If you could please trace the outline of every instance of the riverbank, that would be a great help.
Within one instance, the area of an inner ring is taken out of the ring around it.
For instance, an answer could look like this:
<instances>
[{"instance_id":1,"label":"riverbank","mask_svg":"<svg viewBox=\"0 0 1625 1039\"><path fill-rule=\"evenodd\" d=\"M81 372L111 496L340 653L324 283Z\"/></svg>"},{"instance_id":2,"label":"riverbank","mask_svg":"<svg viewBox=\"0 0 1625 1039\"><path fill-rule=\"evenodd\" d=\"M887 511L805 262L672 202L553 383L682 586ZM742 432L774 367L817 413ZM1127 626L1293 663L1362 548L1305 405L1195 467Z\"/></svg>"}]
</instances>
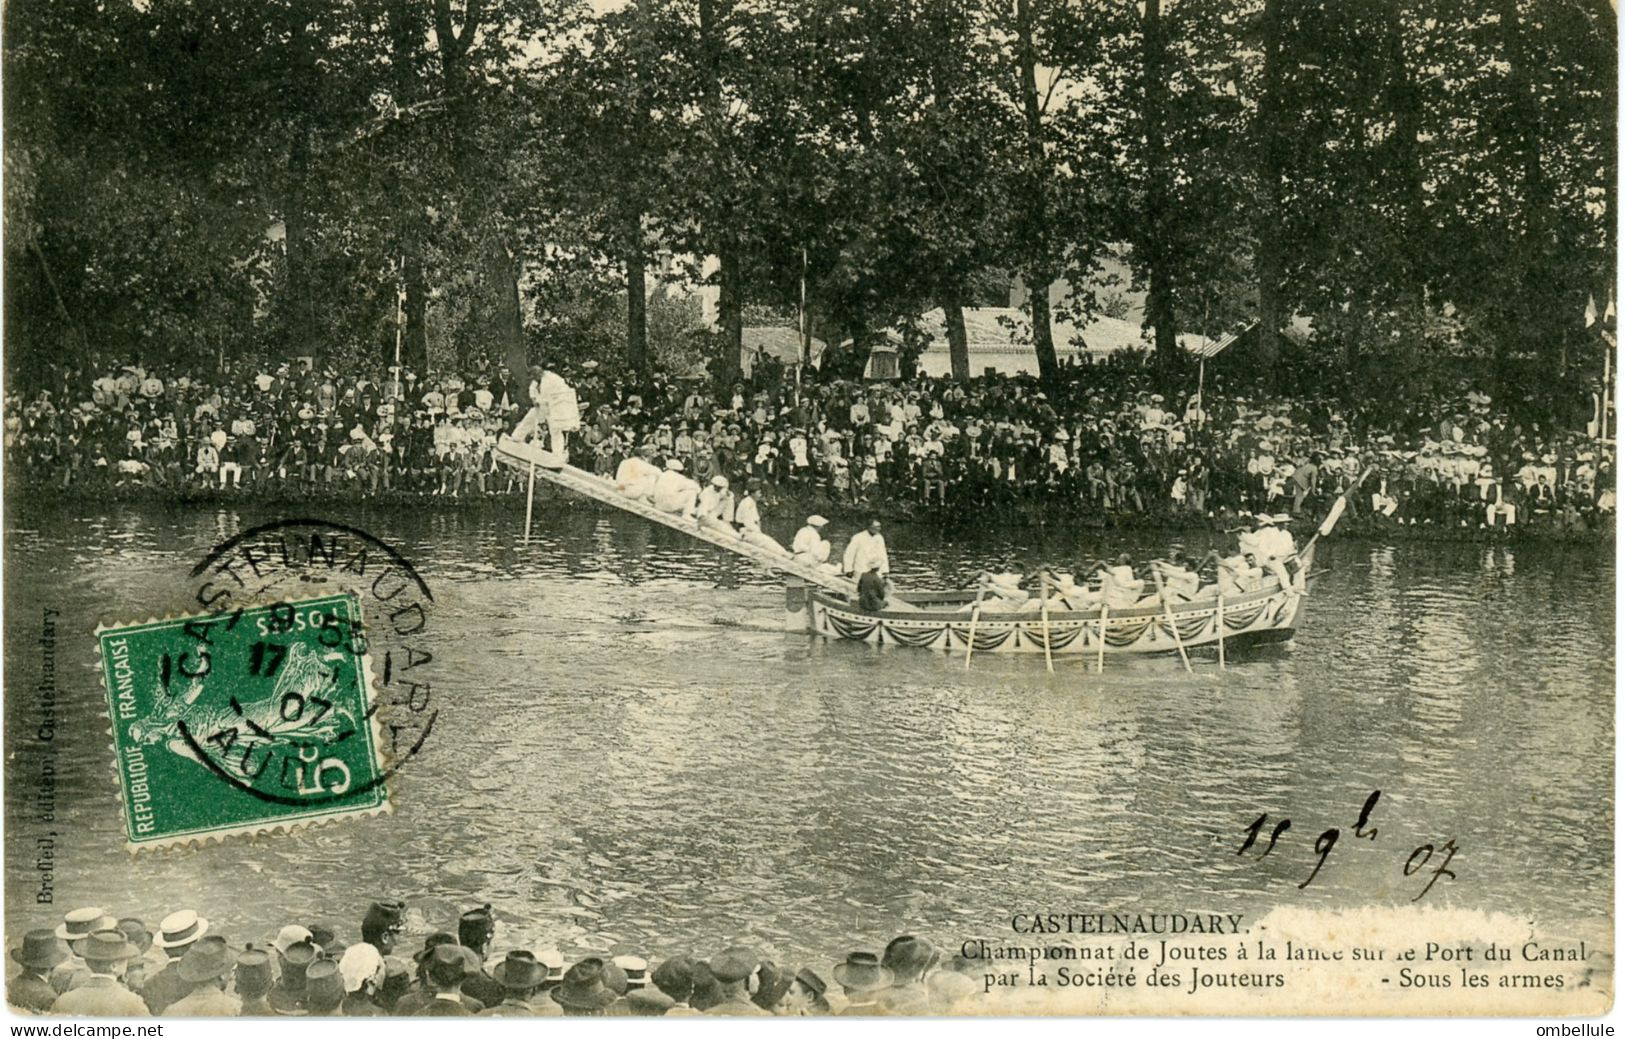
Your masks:
<instances>
[{"instance_id":1,"label":"riverbank","mask_svg":"<svg viewBox=\"0 0 1625 1039\"><path fill-rule=\"evenodd\" d=\"M1236 515L1209 516L1185 512L1085 513L1056 502L1040 504L1017 503L970 506L885 501L855 505L816 495L775 496L763 502L763 513L770 517L801 519L814 511L830 518L837 530L859 526L871 519L958 531L996 528L1001 530L1150 532L1182 536L1224 532L1238 523ZM335 506L395 507L480 513L507 512L522 515L524 491L448 495L392 490L375 492L346 489L294 494L280 487L273 493L238 490L172 493L147 487L74 488L67 490L37 486L11 486L7 491L8 501L73 508L121 503L189 507L319 508ZM1611 515L1603 514L1576 527L1563 527L1555 517L1539 516L1528 522L1493 528L1468 524L1402 523L1378 516L1349 513L1342 518L1337 533L1340 538L1355 537L1381 541L1510 544L1533 543L1611 544L1615 534ZM544 512L559 507L610 514L611 508L539 484L535 506ZM1322 513L1307 507L1293 527L1306 537Z\"/></svg>"}]
</instances>

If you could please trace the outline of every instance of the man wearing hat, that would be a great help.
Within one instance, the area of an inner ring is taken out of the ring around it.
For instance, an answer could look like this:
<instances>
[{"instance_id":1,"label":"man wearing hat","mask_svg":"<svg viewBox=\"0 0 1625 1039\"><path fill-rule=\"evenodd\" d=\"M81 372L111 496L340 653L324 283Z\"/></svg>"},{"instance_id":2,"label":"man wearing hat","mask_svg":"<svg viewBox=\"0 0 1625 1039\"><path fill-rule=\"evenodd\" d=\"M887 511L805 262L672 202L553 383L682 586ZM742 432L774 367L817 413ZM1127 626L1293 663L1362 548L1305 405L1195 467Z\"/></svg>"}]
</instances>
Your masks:
<instances>
[{"instance_id":1,"label":"man wearing hat","mask_svg":"<svg viewBox=\"0 0 1625 1039\"><path fill-rule=\"evenodd\" d=\"M375 901L369 907L364 916L361 927L362 942L373 946L381 956L389 956L394 950L395 942L403 928L403 920L406 907L401 901Z\"/></svg>"},{"instance_id":2,"label":"man wearing hat","mask_svg":"<svg viewBox=\"0 0 1625 1039\"><path fill-rule=\"evenodd\" d=\"M604 974L606 964L600 957L588 957L571 966L560 984L551 991L551 998L562 1008L564 1016L603 1016L610 1005L617 1001L618 995L607 986Z\"/></svg>"},{"instance_id":3,"label":"man wearing hat","mask_svg":"<svg viewBox=\"0 0 1625 1039\"><path fill-rule=\"evenodd\" d=\"M165 1009L165 1016L237 1016L241 1009L241 1000L225 992L227 976L235 969L235 958L223 938L211 934L193 944L179 963L179 978L192 986L191 992L172 1003Z\"/></svg>"},{"instance_id":4,"label":"man wearing hat","mask_svg":"<svg viewBox=\"0 0 1625 1039\"><path fill-rule=\"evenodd\" d=\"M305 1012L304 1002L306 975L310 966L318 959L320 953L308 936L284 947L278 946L279 976L276 984L268 996L268 1001L275 1014L287 1016L302 1016Z\"/></svg>"},{"instance_id":5,"label":"man wearing hat","mask_svg":"<svg viewBox=\"0 0 1625 1039\"><path fill-rule=\"evenodd\" d=\"M306 970L304 1003L307 1017L326 1017L339 1016L345 1000L345 986L338 964L330 959L318 959Z\"/></svg>"},{"instance_id":6,"label":"man wearing hat","mask_svg":"<svg viewBox=\"0 0 1625 1039\"><path fill-rule=\"evenodd\" d=\"M1296 545L1290 533L1285 527L1292 517L1285 514L1259 514L1258 519L1260 527L1256 535L1256 549L1253 554L1265 571L1276 577L1282 590L1295 598L1299 593L1286 569L1285 561L1296 553Z\"/></svg>"},{"instance_id":7,"label":"man wearing hat","mask_svg":"<svg viewBox=\"0 0 1625 1039\"><path fill-rule=\"evenodd\" d=\"M66 944L70 954L52 969L49 980L54 990L59 994L67 991L88 976L88 970L78 952L77 943L95 931L107 929L117 929L117 920L100 907L85 907L69 911L53 933Z\"/></svg>"},{"instance_id":8,"label":"man wearing hat","mask_svg":"<svg viewBox=\"0 0 1625 1039\"><path fill-rule=\"evenodd\" d=\"M729 489L729 481L725 476L715 475L700 493L695 517L703 524L731 530L735 512L734 496Z\"/></svg>"},{"instance_id":9,"label":"man wearing hat","mask_svg":"<svg viewBox=\"0 0 1625 1039\"><path fill-rule=\"evenodd\" d=\"M802 968L796 974L788 991L780 1002L778 1013L782 1016L824 1016L830 1013L831 1009L826 997L827 986L823 979L809 968Z\"/></svg>"},{"instance_id":10,"label":"man wearing hat","mask_svg":"<svg viewBox=\"0 0 1625 1039\"><path fill-rule=\"evenodd\" d=\"M662 471L653 464L654 448L649 443L638 447L637 453L623 460L617 468L614 479L616 490L634 499L646 500L652 497Z\"/></svg>"},{"instance_id":11,"label":"man wearing hat","mask_svg":"<svg viewBox=\"0 0 1625 1039\"><path fill-rule=\"evenodd\" d=\"M892 985L894 978L893 972L884 966L872 952L851 952L844 963L836 965L833 971L834 979L842 986L849 1004L839 1012L838 1016L884 1016L887 1012L879 1003L880 994Z\"/></svg>"},{"instance_id":12,"label":"man wearing hat","mask_svg":"<svg viewBox=\"0 0 1625 1039\"><path fill-rule=\"evenodd\" d=\"M879 519L871 519L866 529L853 535L848 544L843 557L842 570L848 575L858 577L873 568L877 568L882 578L889 573L889 558L885 541L881 533L881 525Z\"/></svg>"},{"instance_id":13,"label":"man wearing hat","mask_svg":"<svg viewBox=\"0 0 1625 1039\"><path fill-rule=\"evenodd\" d=\"M653 492L653 504L659 511L692 517L695 513L700 489L696 483L685 474L684 464L679 458L667 458L664 471L657 480Z\"/></svg>"},{"instance_id":14,"label":"man wearing hat","mask_svg":"<svg viewBox=\"0 0 1625 1039\"><path fill-rule=\"evenodd\" d=\"M646 987L632 990L621 1001L625 1008L625 1015L636 1017L653 1017L664 1016L675 1007L674 1001L658 988Z\"/></svg>"},{"instance_id":15,"label":"man wearing hat","mask_svg":"<svg viewBox=\"0 0 1625 1039\"><path fill-rule=\"evenodd\" d=\"M193 983L180 978L180 965L188 950L209 931L209 922L192 910L179 910L162 919L153 944L168 954L169 962L141 988L141 994L153 1016L163 1014L168 1006L191 992Z\"/></svg>"},{"instance_id":16,"label":"man wearing hat","mask_svg":"<svg viewBox=\"0 0 1625 1039\"><path fill-rule=\"evenodd\" d=\"M349 946L337 962L345 993L342 1010L345 1017L378 1016L385 1013L375 1000L387 977L386 960L372 944L364 942Z\"/></svg>"},{"instance_id":17,"label":"man wearing hat","mask_svg":"<svg viewBox=\"0 0 1625 1039\"><path fill-rule=\"evenodd\" d=\"M903 934L889 943L881 959L881 966L894 974L892 986L882 991L876 1003L887 1013L900 1016L923 1016L932 1013L924 977L936 964L940 954L929 940Z\"/></svg>"},{"instance_id":18,"label":"man wearing hat","mask_svg":"<svg viewBox=\"0 0 1625 1039\"><path fill-rule=\"evenodd\" d=\"M776 1015L779 1007L793 985L794 979L789 971L779 967L771 961L765 960L758 965L754 990L751 994L751 1001L760 1009Z\"/></svg>"},{"instance_id":19,"label":"man wearing hat","mask_svg":"<svg viewBox=\"0 0 1625 1039\"><path fill-rule=\"evenodd\" d=\"M426 958L423 977L428 997L419 1008L413 1011L413 1016L471 1016L484 1007L462 994L462 985L468 977L479 970L478 956L454 941L435 946Z\"/></svg>"},{"instance_id":20,"label":"man wearing hat","mask_svg":"<svg viewBox=\"0 0 1625 1039\"><path fill-rule=\"evenodd\" d=\"M806 523L797 533L792 543L791 550L797 561L812 565L819 565L828 560L830 553L830 544L823 538L822 529L829 523L826 518L817 514L808 517Z\"/></svg>"},{"instance_id":21,"label":"man wearing hat","mask_svg":"<svg viewBox=\"0 0 1625 1039\"><path fill-rule=\"evenodd\" d=\"M503 991L503 999L479 1012L479 1016L504 1017L536 1017L536 1011L531 1002L546 980L547 970L530 951L517 950L509 952L490 974Z\"/></svg>"},{"instance_id":22,"label":"man wearing hat","mask_svg":"<svg viewBox=\"0 0 1625 1039\"><path fill-rule=\"evenodd\" d=\"M111 928L97 931L79 940L79 952L91 974L80 985L58 997L49 1010L52 1014L78 1016L151 1017L146 1001L123 985L122 978L129 960L137 955L135 948L121 931Z\"/></svg>"},{"instance_id":23,"label":"man wearing hat","mask_svg":"<svg viewBox=\"0 0 1625 1039\"><path fill-rule=\"evenodd\" d=\"M134 992L139 992L149 977L156 976L169 962L169 956L153 944L153 933L146 929L146 924L132 916L119 921L119 929L141 955L131 963L124 975L124 981Z\"/></svg>"},{"instance_id":24,"label":"man wearing hat","mask_svg":"<svg viewBox=\"0 0 1625 1039\"><path fill-rule=\"evenodd\" d=\"M64 944L51 929L39 929L27 933L20 948L11 950L11 957L22 966L21 972L7 983L7 998L12 1007L41 1014L50 1010L59 995L48 982L47 976L53 967L67 959L70 953Z\"/></svg>"},{"instance_id":25,"label":"man wearing hat","mask_svg":"<svg viewBox=\"0 0 1625 1039\"><path fill-rule=\"evenodd\" d=\"M720 1001L709 1007L704 1013L710 1016L734 1016L747 1017L772 1016L753 1002L749 988L749 981L760 965L760 958L754 951L744 947L734 946L713 957L709 962L709 967L719 986Z\"/></svg>"},{"instance_id":26,"label":"man wearing hat","mask_svg":"<svg viewBox=\"0 0 1625 1039\"><path fill-rule=\"evenodd\" d=\"M241 1002L240 1016L268 1017L275 1013L267 998L274 985L275 980L270 955L266 950L249 948L237 956L235 965L234 988Z\"/></svg>"},{"instance_id":27,"label":"man wearing hat","mask_svg":"<svg viewBox=\"0 0 1625 1039\"><path fill-rule=\"evenodd\" d=\"M662 1016L696 1016L700 1013L690 1005L693 988L694 963L689 957L680 955L666 959L651 975L652 986L673 1001Z\"/></svg>"},{"instance_id":28,"label":"man wearing hat","mask_svg":"<svg viewBox=\"0 0 1625 1039\"><path fill-rule=\"evenodd\" d=\"M478 961L476 967L463 982L461 991L487 1007L498 1005L506 996L505 988L485 972L483 965L495 933L495 923L489 903L467 912L459 918L458 933L459 944L472 953Z\"/></svg>"}]
</instances>

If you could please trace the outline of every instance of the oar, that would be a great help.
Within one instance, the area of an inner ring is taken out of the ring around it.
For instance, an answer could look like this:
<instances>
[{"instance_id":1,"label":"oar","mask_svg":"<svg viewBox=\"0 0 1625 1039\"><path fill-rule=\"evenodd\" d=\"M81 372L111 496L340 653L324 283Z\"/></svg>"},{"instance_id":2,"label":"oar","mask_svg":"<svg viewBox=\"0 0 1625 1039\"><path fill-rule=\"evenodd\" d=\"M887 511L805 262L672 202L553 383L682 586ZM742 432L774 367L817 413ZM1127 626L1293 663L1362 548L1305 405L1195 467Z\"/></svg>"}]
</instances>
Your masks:
<instances>
[{"instance_id":1,"label":"oar","mask_svg":"<svg viewBox=\"0 0 1625 1039\"><path fill-rule=\"evenodd\" d=\"M1154 561L1151 566L1152 573L1164 610L1165 615L1187 672L1193 671L1189 658L1178 630L1171 606L1165 592L1160 569Z\"/></svg>"},{"instance_id":2,"label":"oar","mask_svg":"<svg viewBox=\"0 0 1625 1039\"><path fill-rule=\"evenodd\" d=\"M524 542L528 544L531 534L533 505L536 476L536 464L533 459L529 465L529 478L527 488L526 510L524 534Z\"/></svg>"},{"instance_id":3,"label":"oar","mask_svg":"<svg viewBox=\"0 0 1625 1039\"><path fill-rule=\"evenodd\" d=\"M1106 597L1107 590L1105 581L1102 580L1102 596L1099 626L1099 637L1097 647L1097 673L1103 673L1106 636L1106 628L1109 606Z\"/></svg>"},{"instance_id":4,"label":"oar","mask_svg":"<svg viewBox=\"0 0 1625 1039\"><path fill-rule=\"evenodd\" d=\"M1050 640L1048 597L1048 578L1047 571L1041 570L1039 575L1041 602L1040 610L1041 618L1041 630L1043 637L1047 671L1053 674L1054 670Z\"/></svg>"},{"instance_id":5,"label":"oar","mask_svg":"<svg viewBox=\"0 0 1625 1039\"><path fill-rule=\"evenodd\" d=\"M974 639L980 611L987 584L987 579L985 571L979 578L977 595L972 608L965 660L965 669L969 669L974 648Z\"/></svg>"},{"instance_id":6,"label":"oar","mask_svg":"<svg viewBox=\"0 0 1625 1039\"><path fill-rule=\"evenodd\" d=\"M1321 536L1329 536L1341 518L1348 505L1351 495L1357 492L1375 467L1367 467L1343 494L1339 495L1320 525L1305 545L1293 554L1301 558L1310 549Z\"/></svg>"}]
</instances>

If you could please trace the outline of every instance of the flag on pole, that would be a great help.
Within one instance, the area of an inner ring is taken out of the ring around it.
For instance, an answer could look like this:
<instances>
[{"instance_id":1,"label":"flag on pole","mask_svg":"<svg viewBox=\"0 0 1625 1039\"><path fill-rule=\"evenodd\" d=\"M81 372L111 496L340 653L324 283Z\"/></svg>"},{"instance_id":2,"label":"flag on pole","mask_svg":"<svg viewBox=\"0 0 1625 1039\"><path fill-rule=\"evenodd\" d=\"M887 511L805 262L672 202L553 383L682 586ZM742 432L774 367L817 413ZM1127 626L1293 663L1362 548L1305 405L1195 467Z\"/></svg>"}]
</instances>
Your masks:
<instances>
[{"instance_id":1,"label":"flag on pole","mask_svg":"<svg viewBox=\"0 0 1625 1039\"><path fill-rule=\"evenodd\" d=\"M1595 324L1598 316L1593 295L1588 294L1588 302L1584 311L1585 323L1585 327L1589 328Z\"/></svg>"}]
</instances>

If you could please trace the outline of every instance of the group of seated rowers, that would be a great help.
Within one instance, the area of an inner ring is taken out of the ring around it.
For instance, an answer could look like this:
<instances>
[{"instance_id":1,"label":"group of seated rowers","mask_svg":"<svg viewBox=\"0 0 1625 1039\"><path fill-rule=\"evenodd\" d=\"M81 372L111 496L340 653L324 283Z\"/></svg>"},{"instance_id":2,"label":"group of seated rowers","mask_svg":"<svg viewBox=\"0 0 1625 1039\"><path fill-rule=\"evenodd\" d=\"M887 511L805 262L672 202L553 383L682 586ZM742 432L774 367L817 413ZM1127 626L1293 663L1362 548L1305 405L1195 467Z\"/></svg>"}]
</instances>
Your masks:
<instances>
[{"instance_id":1,"label":"group of seated rowers","mask_svg":"<svg viewBox=\"0 0 1625 1039\"><path fill-rule=\"evenodd\" d=\"M1183 544L1172 544L1165 558L1153 559L1137 568L1128 554L1092 563L1078 573L1049 571L1034 595L1021 587L1022 576L1014 573L986 574L979 590L980 609L1001 612L1039 612L1043 610L1085 612L1182 603L1215 595L1237 597L1264 589L1269 578L1275 577L1290 597L1301 594L1286 566L1298 549L1286 524L1291 517L1258 513L1250 527L1239 531L1237 551L1228 557L1215 550L1197 561L1188 557ZM1203 578L1211 564L1213 580ZM963 608L967 612L978 607L974 602Z\"/></svg>"},{"instance_id":2,"label":"group of seated rowers","mask_svg":"<svg viewBox=\"0 0 1625 1039\"><path fill-rule=\"evenodd\" d=\"M747 484L736 497L726 476L715 475L704 488L687 475L681 459L667 458L663 467L655 465L653 445L646 445L620 464L612 481L617 492L649 504L659 511L682 517L715 531L736 534L745 542L812 567L857 578L872 570L883 575L890 569L878 520L851 537L839 566L830 561L831 547L821 533L828 521L823 516L811 515L788 550L762 531L758 487Z\"/></svg>"}]
</instances>

